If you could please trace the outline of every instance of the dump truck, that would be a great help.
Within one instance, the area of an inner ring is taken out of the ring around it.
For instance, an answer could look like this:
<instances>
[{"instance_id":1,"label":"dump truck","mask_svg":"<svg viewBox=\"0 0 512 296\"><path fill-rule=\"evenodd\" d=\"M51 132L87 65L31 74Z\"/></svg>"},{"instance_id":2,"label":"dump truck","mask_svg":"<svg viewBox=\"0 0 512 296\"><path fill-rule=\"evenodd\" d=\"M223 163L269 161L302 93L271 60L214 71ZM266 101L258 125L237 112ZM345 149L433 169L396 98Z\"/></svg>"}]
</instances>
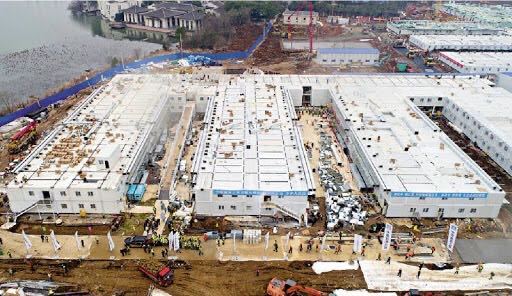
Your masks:
<instances>
[{"instance_id":1,"label":"dump truck","mask_svg":"<svg viewBox=\"0 0 512 296\"><path fill-rule=\"evenodd\" d=\"M310 287L306 287L298 284L294 281L290 279L285 281L277 278L273 278L268 284L266 293L270 296L294 296L299 295L314 296L334 296L334 294L322 292Z\"/></svg>"},{"instance_id":2,"label":"dump truck","mask_svg":"<svg viewBox=\"0 0 512 296\"><path fill-rule=\"evenodd\" d=\"M144 265L140 265L138 268L143 274L149 278L154 282L160 286L162 287L166 287L172 284L173 282L174 277L174 273L170 266L166 264L160 268L156 270L155 270L148 266Z\"/></svg>"}]
</instances>

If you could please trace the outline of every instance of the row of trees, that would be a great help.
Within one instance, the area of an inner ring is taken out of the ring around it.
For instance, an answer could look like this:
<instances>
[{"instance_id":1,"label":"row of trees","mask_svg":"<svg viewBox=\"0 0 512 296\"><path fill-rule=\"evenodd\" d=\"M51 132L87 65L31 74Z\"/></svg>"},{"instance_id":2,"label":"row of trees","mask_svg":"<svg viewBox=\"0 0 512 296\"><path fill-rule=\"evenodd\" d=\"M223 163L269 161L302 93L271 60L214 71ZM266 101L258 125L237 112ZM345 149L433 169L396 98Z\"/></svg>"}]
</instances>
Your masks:
<instances>
[{"instance_id":1,"label":"row of trees","mask_svg":"<svg viewBox=\"0 0 512 296\"><path fill-rule=\"evenodd\" d=\"M224 12L221 17L207 16L203 20L203 26L204 30L199 31L194 34L185 37L181 31L177 31L177 36L182 36L184 48L196 48L209 49L220 48L227 44L232 36L235 32L235 28L242 26L252 21L259 21L273 18L284 10L286 2L258 1L226 1L224 8Z\"/></svg>"}]
</instances>

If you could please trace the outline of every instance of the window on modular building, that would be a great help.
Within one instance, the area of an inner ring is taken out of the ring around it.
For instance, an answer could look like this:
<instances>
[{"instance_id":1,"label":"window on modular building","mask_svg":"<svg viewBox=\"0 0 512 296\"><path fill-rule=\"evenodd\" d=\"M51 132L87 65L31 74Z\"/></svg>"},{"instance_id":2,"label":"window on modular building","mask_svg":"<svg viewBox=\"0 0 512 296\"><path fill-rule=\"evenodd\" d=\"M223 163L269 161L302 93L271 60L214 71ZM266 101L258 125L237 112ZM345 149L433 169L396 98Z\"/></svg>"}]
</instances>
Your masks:
<instances>
[{"instance_id":1,"label":"window on modular building","mask_svg":"<svg viewBox=\"0 0 512 296\"><path fill-rule=\"evenodd\" d=\"M238 197L238 195L232 195L232 197Z\"/></svg>"},{"instance_id":2,"label":"window on modular building","mask_svg":"<svg viewBox=\"0 0 512 296\"><path fill-rule=\"evenodd\" d=\"M200 100L203 101L204 99L204 97L200 97Z\"/></svg>"},{"instance_id":3,"label":"window on modular building","mask_svg":"<svg viewBox=\"0 0 512 296\"><path fill-rule=\"evenodd\" d=\"M281 195L276 196L279 198L283 198L285 196Z\"/></svg>"},{"instance_id":4,"label":"window on modular building","mask_svg":"<svg viewBox=\"0 0 512 296\"><path fill-rule=\"evenodd\" d=\"M245 197L253 197L253 195L248 195Z\"/></svg>"},{"instance_id":5,"label":"window on modular building","mask_svg":"<svg viewBox=\"0 0 512 296\"><path fill-rule=\"evenodd\" d=\"M96 209L96 205L94 204L90 204L90 208L92 209Z\"/></svg>"},{"instance_id":6,"label":"window on modular building","mask_svg":"<svg viewBox=\"0 0 512 296\"><path fill-rule=\"evenodd\" d=\"M66 192L65 191L61 191L60 194L62 196L66 196Z\"/></svg>"},{"instance_id":7,"label":"window on modular building","mask_svg":"<svg viewBox=\"0 0 512 296\"><path fill-rule=\"evenodd\" d=\"M470 213L476 213L477 209L476 208L472 208L470 211Z\"/></svg>"},{"instance_id":8,"label":"window on modular building","mask_svg":"<svg viewBox=\"0 0 512 296\"><path fill-rule=\"evenodd\" d=\"M508 151L508 146L504 146L504 150L507 151Z\"/></svg>"},{"instance_id":9,"label":"window on modular building","mask_svg":"<svg viewBox=\"0 0 512 296\"><path fill-rule=\"evenodd\" d=\"M223 194L218 194L217 197L223 197Z\"/></svg>"},{"instance_id":10,"label":"window on modular building","mask_svg":"<svg viewBox=\"0 0 512 296\"><path fill-rule=\"evenodd\" d=\"M443 197L442 200L447 200L449 198Z\"/></svg>"},{"instance_id":11,"label":"window on modular building","mask_svg":"<svg viewBox=\"0 0 512 296\"><path fill-rule=\"evenodd\" d=\"M29 196L34 196L34 191L30 191L28 192Z\"/></svg>"},{"instance_id":12,"label":"window on modular building","mask_svg":"<svg viewBox=\"0 0 512 296\"><path fill-rule=\"evenodd\" d=\"M332 63L336 62L336 59L331 59L331 62L334 62Z\"/></svg>"},{"instance_id":13,"label":"window on modular building","mask_svg":"<svg viewBox=\"0 0 512 296\"><path fill-rule=\"evenodd\" d=\"M80 191L76 191L75 194L77 196L81 196L81 192Z\"/></svg>"},{"instance_id":14,"label":"window on modular building","mask_svg":"<svg viewBox=\"0 0 512 296\"><path fill-rule=\"evenodd\" d=\"M431 98L427 98L427 102L431 102L433 100Z\"/></svg>"},{"instance_id":15,"label":"window on modular building","mask_svg":"<svg viewBox=\"0 0 512 296\"><path fill-rule=\"evenodd\" d=\"M367 63L371 61L369 60L365 60L366 63L367 61Z\"/></svg>"},{"instance_id":16,"label":"window on modular building","mask_svg":"<svg viewBox=\"0 0 512 296\"><path fill-rule=\"evenodd\" d=\"M67 209L67 204L61 204L61 208L63 209Z\"/></svg>"},{"instance_id":17,"label":"window on modular building","mask_svg":"<svg viewBox=\"0 0 512 296\"><path fill-rule=\"evenodd\" d=\"M92 191L89 191L88 194L88 196L93 196L94 195Z\"/></svg>"},{"instance_id":18,"label":"window on modular building","mask_svg":"<svg viewBox=\"0 0 512 296\"><path fill-rule=\"evenodd\" d=\"M458 208L458 213L464 213L465 209L464 208L460 208L459 210Z\"/></svg>"},{"instance_id":19,"label":"window on modular building","mask_svg":"<svg viewBox=\"0 0 512 296\"><path fill-rule=\"evenodd\" d=\"M416 208L410 208L410 212L413 213L411 212L416 212Z\"/></svg>"},{"instance_id":20,"label":"window on modular building","mask_svg":"<svg viewBox=\"0 0 512 296\"><path fill-rule=\"evenodd\" d=\"M84 204L80 204L77 206L81 209L85 208L84 207Z\"/></svg>"},{"instance_id":21,"label":"window on modular building","mask_svg":"<svg viewBox=\"0 0 512 296\"><path fill-rule=\"evenodd\" d=\"M327 62L327 59L324 59L321 61L326 62Z\"/></svg>"},{"instance_id":22,"label":"window on modular building","mask_svg":"<svg viewBox=\"0 0 512 296\"><path fill-rule=\"evenodd\" d=\"M98 160L99 164L103 165L104 164L104 160L99 160L99 162Z\"/></svg>"},{"instance_id":23,"label":"window on modular building","mask_svg":"<svg viewBox=\"0 0 512 296\"><path fill-rule=\"evenodd\" d=\"M220 210L224 210L224 205L219 205L218 208Z\"/></svg>"},{"instance_id":24,"label":"window on modular building","mask_svg":"<svg viewBox=\"0 0 512 296\"><path fill-rule=\"evenodd\" d=\"M419 200L425 200L427 198L423 197L419 197Z\"/></svg>"},{"instance_id":25,"label":"window on modular building","mask_svg":"<svg viewBox=\"0 0 512 296\"><path fill-rule=\"evenodd\" d=\"M473 197L469 198L469 200L476 200L474 199L476 198Z\"/></svg>"},{"instance_id":26,"label":"window on modular building","mask_svg":"<svg viewBox=\"0 0 512 296\"><path fill-rule=\"evenodd\" d=\"M182 99L182 97L178 97L178 101L181 101Z\"/></svg>"},{"instance_id":27,"label":"window on modular building","mask_svg":"<svg viewBox=\"0 0 512 296\"><path fill-rule=\"evenodd\" d=\"M429 208L423 208L422 212L423 211L425 213L429 212Z\"/></svg>"},{"instance_id":28,"label":"window on modular building","mask_svg":"<svg viewBox=\"0 0 512 296\"><path fill-rule=\"evenodd\" d=\"M252 206L246 206L246 210L252 210Z\"/></svg>"},{"instance_id":29,"label":"window on modular building","mask_svg":"<svg viewBox=\"0 0 512 296\"><path fill-rule=\"evenodd\" d=\"M232 205L230 208L233 210L236 210L236 206Z\"/></svg>"}]
</instances>

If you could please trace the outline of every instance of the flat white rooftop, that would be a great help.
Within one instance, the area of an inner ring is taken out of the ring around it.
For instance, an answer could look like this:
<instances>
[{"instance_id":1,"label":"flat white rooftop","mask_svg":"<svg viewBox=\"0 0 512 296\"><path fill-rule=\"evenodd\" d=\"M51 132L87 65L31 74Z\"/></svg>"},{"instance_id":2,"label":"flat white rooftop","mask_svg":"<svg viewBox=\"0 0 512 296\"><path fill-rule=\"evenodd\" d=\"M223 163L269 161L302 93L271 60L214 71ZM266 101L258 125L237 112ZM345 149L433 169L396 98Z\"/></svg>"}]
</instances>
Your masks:
<instances>
[{"instance_id":1,"label":"flat white rooftop","mask_svg":"<svg viewBox=\"0 0 512 296\"><path fill-rule=\"evenodd\" d=\"M238 191L245 190L244 195L308 195L309 189L313 189L312 180L300 133L294 121L296 116L292 102L285 92L275 85L256 83L254 79L248 79L226 76L220 79L216 95L210 103L206 112L206 126L199 145L196 166L197 179L196 189L212 189L218 194L234 194Z\"/></svg>"},{"instance_id":2,"label":"flat white rooftop","mask_svg":"<svg viewBox=\"0 0 512 296\"><path fill-rule=\"evenodd\" d=\"M512 50L512 36L504 35L413 35L408 39L411 43L425 50L459 50L463 49L468 50Z\"/></svg>"},{"instance_id":3,"label":"flat white rooftop","mask_svg":"<svg viewBox=\"0 0 512 296\"><path fill-rule=\"evenodd\" d=\"M454 63L457 68L463 68L469 71L480 72L503 72L512 70L512 52L450 52L444 51L440 53L440 57Z\"/></svg>"},{"instance_id":4,"label":"flat white rooftop","mask_svg":"<svg viewBox=\"0 0 512 296\"><path fill-rule=\"evenodd\" d=\"M364 88L344 85L339 87L341 97L340 101L346 118L351 120L352 131L368 161L377 172L382 184L392 192L445 193L461 192L475 194L493 192L498 186L459 148L422 113L410 99L415 96L418 102L420 97L430 97L432 101L445 96L445 91L456 87L443 88L432 85L437 80L420 77L361 77L360 81L368 82L368 87ZM441 79L443 85L448 86L452 81L448 79Z\"/></svg>"},{"instance_id":5,"label":"flat white rooftop","mask_svg":"<svg viewBox=\"0 0 512 296\"><path fill-rule=\"evenodd\" d=\"M169 89L170 76L130 75L118 75L113 78L111 82L96 91L83 102L74 108L70 115L49 134L20 164L16 170L18 174L8 187L24 187L65 189L70 188L89 188L114 189L118 188L124 174L129 174L135 169L131 167L138 156L140 149L151 131L160 112L165 112L163 107L166 102ZM98 159L112 160L109 168L99 164Z\"/></svg>"}]
</instances>

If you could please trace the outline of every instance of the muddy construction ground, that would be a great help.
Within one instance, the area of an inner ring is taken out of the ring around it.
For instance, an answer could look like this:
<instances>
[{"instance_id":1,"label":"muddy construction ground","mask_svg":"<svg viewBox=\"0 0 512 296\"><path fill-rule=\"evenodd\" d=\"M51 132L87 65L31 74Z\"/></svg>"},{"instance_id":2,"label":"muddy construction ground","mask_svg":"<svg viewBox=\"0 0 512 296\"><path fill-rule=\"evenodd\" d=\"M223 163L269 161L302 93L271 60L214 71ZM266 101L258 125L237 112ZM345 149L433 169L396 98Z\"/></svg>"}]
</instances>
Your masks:
<instances>
[{"instance_id":1,"label":"muddy construction ground","mask_svg":"<svg viewBox=\"0 0 512 296\"><path fill-rule=\"evenodd\" d=\"M190 296L195 295L227 296L232 295L265 295L266 286L273 277L284 279L293 279L299 283L326 292L330 292L337 288L352 289L362 289L367 288L361 270L336 271L317 275L312 271L311 262L297 261L289 262L281 261L259 262L229 262L207 261L192 261L190 269L181 268L175 270L175 280L171 286L164 288L158 287L174 295ZM0 273L1 281L25 279L37 279L46 280L50 271L54 281L77 285L80 290L87 290L94 295L146 295L148 288L152 282L144 276L137 268L138 260L94 261L71 262L67 275L63 275L62 262L46 260L34 260L35 271L31 271L29 265L23 260L2 260L0 264ZM155 261L144 261L143 264L159 265L164 263ZM10 267L14 270L14 274L11 278L8 271ZM260 272L259 278L255 275L258 268Z\"/></svg>"}]
</instances>

